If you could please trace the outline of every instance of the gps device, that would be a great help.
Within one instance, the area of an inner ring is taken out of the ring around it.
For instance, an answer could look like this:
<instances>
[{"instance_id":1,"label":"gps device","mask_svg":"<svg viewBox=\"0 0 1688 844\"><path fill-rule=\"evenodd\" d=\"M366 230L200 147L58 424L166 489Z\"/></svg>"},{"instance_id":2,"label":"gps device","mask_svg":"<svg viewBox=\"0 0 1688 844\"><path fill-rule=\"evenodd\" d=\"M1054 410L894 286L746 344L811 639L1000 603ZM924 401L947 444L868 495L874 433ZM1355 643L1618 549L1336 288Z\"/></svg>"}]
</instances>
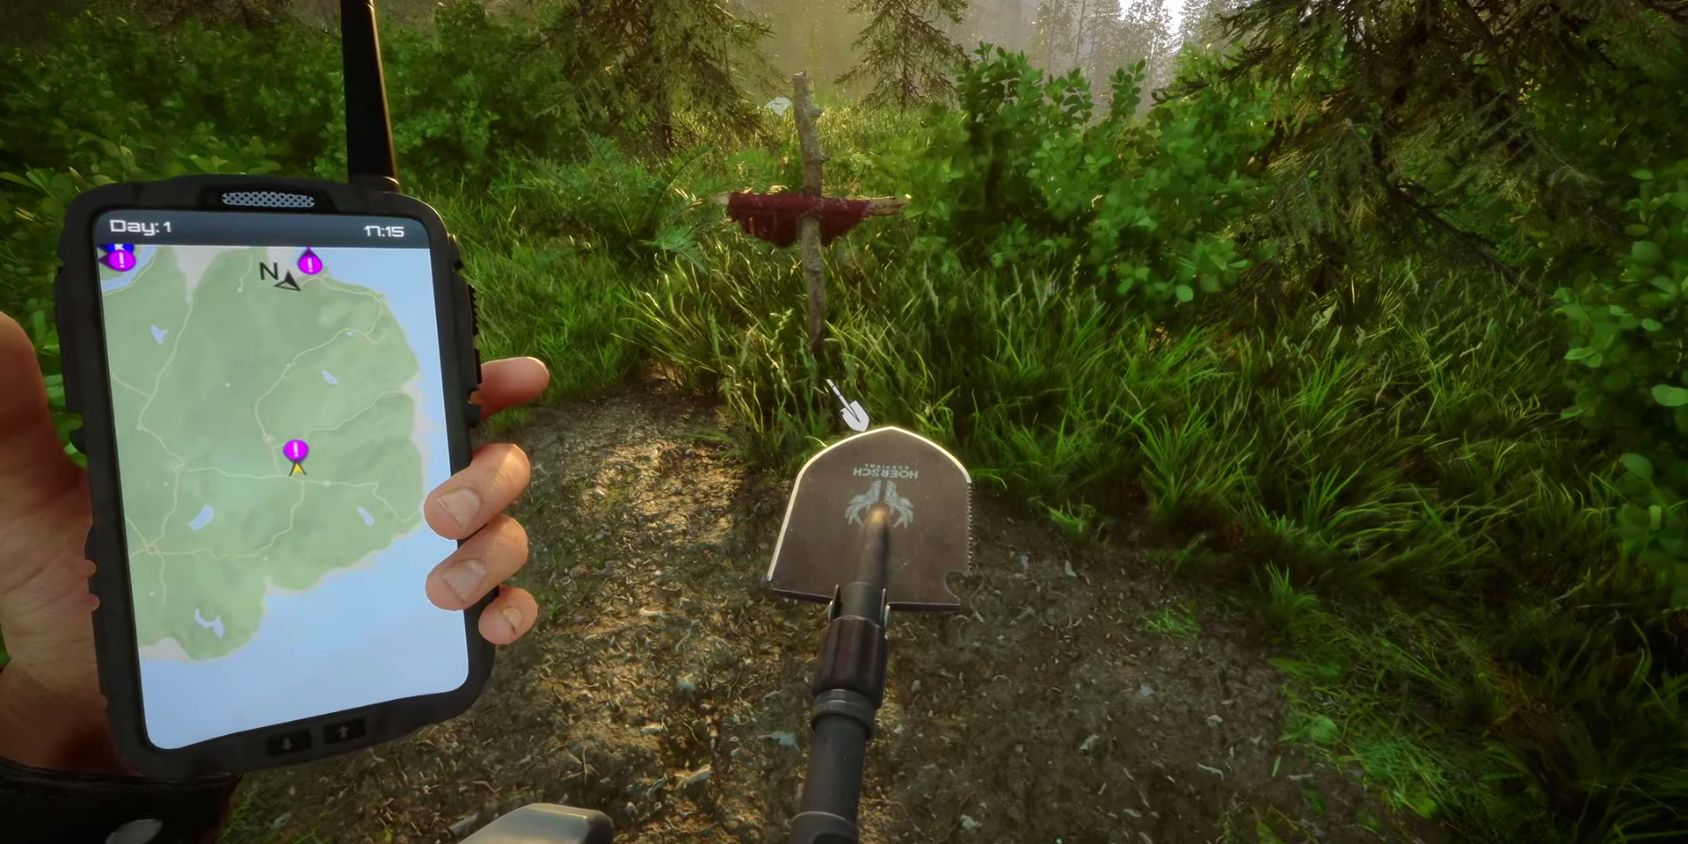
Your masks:
<instances>
[{"instance_id":1,"label":"gps device","mask_svg":"<svg viewBox=\"0 0 1688 844\"><path fill-rule=\"evenodd\" d=\"M478 615L493 596L467 611L441 611L425 596L425 576L459 544L432 533L422 517L424 496L469 462L469 431L480 419L471 397L481 379L471 290L461 277L457 246L431 207L398 193L372 2L344 1L342 9L350 182L235 176L198 176L100 187L78 197L67 211L55 291L67 404L85 420L71 438L87 459L94 518L85 553L96 563L94 623L101 685L120 752L139 772L160 777L249 770L327 756L391 739L465 711L492 671L492 646L477 634Z\"/></svg>"}]
</instances>

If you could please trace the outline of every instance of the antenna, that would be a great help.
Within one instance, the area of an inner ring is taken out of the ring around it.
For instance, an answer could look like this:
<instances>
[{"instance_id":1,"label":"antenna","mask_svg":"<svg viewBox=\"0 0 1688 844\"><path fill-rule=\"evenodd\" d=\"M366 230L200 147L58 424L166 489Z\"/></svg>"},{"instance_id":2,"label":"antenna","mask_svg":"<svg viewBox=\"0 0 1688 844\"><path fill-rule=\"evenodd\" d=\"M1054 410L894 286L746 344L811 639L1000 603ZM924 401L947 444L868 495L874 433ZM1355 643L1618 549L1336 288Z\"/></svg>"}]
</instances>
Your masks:
<instances>
[{"instance_id":1,"label":"antenna","mask_svg":"<svg viewBox=\"0 0 1688 844\"><path fill-rule=\"evenodd\" d=\"M341 0L341 22L349 182L395 193L399 190L373 0Z\"/></svg>"}]
</instances>

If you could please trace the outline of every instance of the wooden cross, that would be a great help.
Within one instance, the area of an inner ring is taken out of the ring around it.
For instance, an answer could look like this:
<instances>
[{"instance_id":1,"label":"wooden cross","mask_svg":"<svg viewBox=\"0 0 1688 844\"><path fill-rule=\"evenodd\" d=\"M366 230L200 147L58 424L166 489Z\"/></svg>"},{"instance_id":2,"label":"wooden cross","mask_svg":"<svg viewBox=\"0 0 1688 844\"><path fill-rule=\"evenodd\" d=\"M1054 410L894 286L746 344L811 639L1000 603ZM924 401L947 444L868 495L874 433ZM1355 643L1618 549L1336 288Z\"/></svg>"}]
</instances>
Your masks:
<instances>
[{"instance_id":1,"label":"wooden cross","mask_svg":"<svg viewBox=\"0 0 1688 844\"><path fill-rule=\"evenodd\" d=\"M901 213L908 200L892 197L863 198L839 203L822 195L823 165L827 159L821 149L815 124L824 111L813 104L808 74L804 72L793 76L794 99L793 108L802 155L804 182L800 193L818 201L802 212L797 220L802 265L808 293L808 335L811 354L819 358L824 338L826 297L822 248L822 214L826 209L825 203L831 203L835 209L848 204L848 212L862 216L893 216ZM752 231L752 223L740 221L752 234L784 245L772 231ZM733 195L724 194L714 198L717 203L731 206ZM837 237L853 226L854 222L847 221L840 224ZM740 194L740 197L765 198L769 195Z\"/></svg>"}]
</instances>

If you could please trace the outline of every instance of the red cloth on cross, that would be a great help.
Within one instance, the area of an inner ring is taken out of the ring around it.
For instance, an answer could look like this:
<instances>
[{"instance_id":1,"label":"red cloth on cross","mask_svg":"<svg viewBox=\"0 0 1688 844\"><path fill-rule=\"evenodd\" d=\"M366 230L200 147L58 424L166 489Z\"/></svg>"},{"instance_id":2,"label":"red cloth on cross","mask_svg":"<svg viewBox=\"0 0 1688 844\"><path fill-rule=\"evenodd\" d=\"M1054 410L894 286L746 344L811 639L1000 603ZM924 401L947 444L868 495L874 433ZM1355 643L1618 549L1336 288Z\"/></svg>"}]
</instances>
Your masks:
<instances>
[{"instance_id":1,"label":"red cloth on cross","mask_svg":"<svg viewBox=\"0 0 1688 844\"><path fill-rule=\"evenodd\" d=\"M768 194L732 193L729 197L727 213L746 233L782 247L789 246L797 240L799 229L799 218L813 210L819 216L822 245L829 244L855 227L867 216L869 201L818 197L795 193Z\"/></svg>"}]
</instances>

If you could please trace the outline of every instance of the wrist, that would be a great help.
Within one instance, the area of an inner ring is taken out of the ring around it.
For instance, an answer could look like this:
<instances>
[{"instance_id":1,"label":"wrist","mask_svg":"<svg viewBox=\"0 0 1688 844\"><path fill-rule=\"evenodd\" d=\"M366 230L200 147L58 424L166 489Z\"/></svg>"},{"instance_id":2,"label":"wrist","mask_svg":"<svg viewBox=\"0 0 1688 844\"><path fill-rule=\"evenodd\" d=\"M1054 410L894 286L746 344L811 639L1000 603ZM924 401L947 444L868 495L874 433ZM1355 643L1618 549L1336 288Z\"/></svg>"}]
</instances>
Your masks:
<instances>
[{"instance_id":1,"label":"wrist","mask_svg":"<svg viewBox=\"0 0 1688 844\"><path fill-rule=\"evenodd\" d=\"M104 712L104 701L96 695L83 699L57 692L38 682L26 667L13 662L0 671L0 756L14 763L47 770L123 774L132 773L118 757Z\"/></svg>"}]
</instances>

